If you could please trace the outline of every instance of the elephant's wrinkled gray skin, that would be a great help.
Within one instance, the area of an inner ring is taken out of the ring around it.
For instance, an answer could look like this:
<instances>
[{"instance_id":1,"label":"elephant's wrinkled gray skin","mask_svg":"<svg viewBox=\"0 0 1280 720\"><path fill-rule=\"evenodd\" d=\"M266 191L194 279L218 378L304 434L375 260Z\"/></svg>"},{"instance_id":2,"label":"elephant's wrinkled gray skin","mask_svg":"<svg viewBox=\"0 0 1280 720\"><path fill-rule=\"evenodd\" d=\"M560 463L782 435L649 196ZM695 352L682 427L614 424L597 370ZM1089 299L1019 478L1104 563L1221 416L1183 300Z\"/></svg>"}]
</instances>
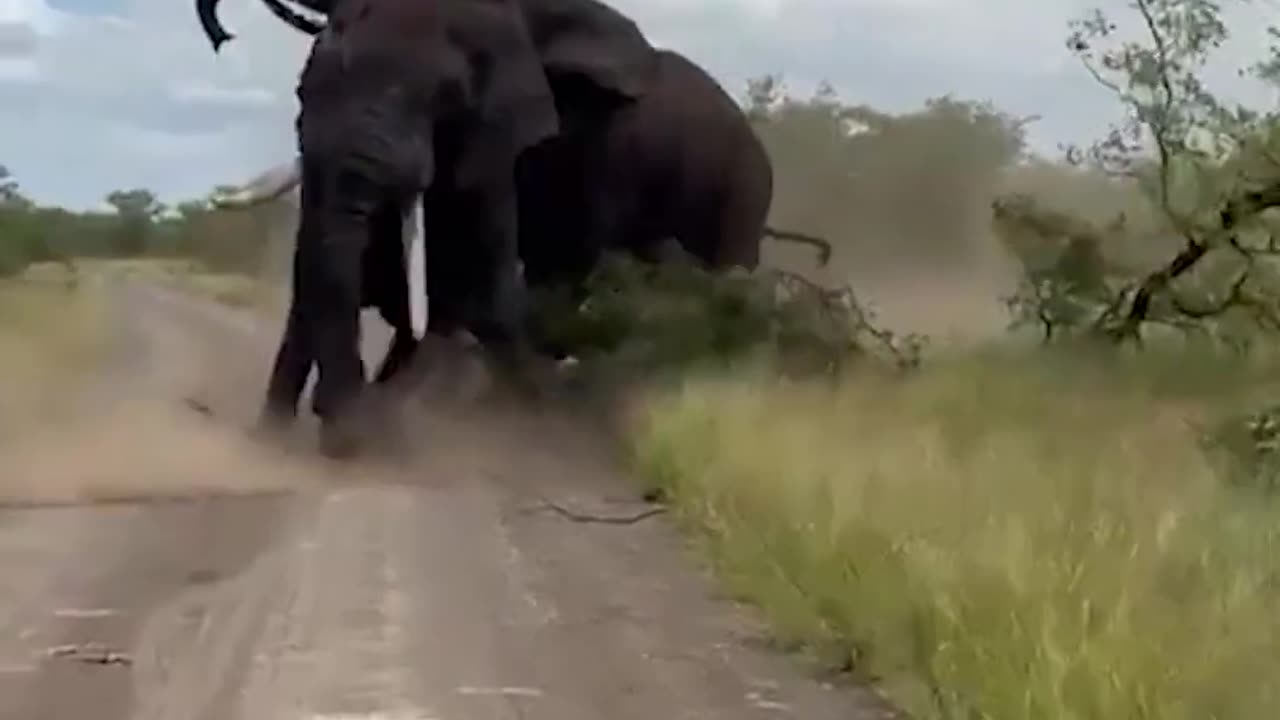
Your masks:
<instances>
[{"instance_id":1,"label":"elephant's wrinkled gray skin","mask_svg":"<svg viewBox=\"0 0 1280 720\"><path fill-rule=\"evenodd\" d=\"M329 455L346 455L358 450L365 381L358 351L363 256L374 218L388 203L405 208L421 192L448 215L427 220L460 230L450 236L451 261L470 278L461 302L468 326L499 352L513 352L520 344L516 273L517 251L514 163L522 150L559 131L553 99L520 13L509 0L339 0L331 9L327 29L316 38L297 87L301 108L297 123L302 174L300 215L288 338L304 338L320 369L315 400L322 413L322 449ZM289 416L288 408L275 405L300 384L284 342L268 390L267 415ZM197 0L202 17L211 13L218 0Z\"/></svg>"},{"instance_id":2,"label":"elephant's wrinkled gray skin","mask_svg":"<svg viewBox=\"0 0 1280 720\"><path fill-rule=\"evenodd\" d=\"M758 266L763 236L815 245L823 265L829 260L831 246L821 239L771 228L765 224L772 199L772 166L765 149L741 108L706 71L677 52L659 49L657 76L646 94L614 110L603 124L542 142L522 155L518 185L521 205L520 243L526 282L532 287L568 283L578 289L604 248L614 247L656 263L665 240L671 239L709 269L722 270L737 266L753 271Z\"/></svg>"},{"instance_id":3,"label":"elephant's wrinkled gray skin","mask_svg":"<svg viewBox=\"0 0 1280 720\"><path fill-rule=\"evenodd\" d=\"M529 288L567 287L582 300L585 280L606 248L620 249L648 262L663 262L662 251L670 238L708 270L757 269L764 237L813 245L823 266L830 259L831 247L824 239L773 229L765 223L772 200L772 166L765 149L741 108L706 71L675 51L658 50L657 72L644 96L620 104L525 151L516 165L520 255L524 265L524 279ZM434 276L429 262L427 284L434 310L454 293L446 278ZM433 246L448 239L427 234L427 257L446 250ZM569 350L544 344L539 350L562 357ZM557 104L567 106L556 86Z\"/></svg>"}]
</instances>

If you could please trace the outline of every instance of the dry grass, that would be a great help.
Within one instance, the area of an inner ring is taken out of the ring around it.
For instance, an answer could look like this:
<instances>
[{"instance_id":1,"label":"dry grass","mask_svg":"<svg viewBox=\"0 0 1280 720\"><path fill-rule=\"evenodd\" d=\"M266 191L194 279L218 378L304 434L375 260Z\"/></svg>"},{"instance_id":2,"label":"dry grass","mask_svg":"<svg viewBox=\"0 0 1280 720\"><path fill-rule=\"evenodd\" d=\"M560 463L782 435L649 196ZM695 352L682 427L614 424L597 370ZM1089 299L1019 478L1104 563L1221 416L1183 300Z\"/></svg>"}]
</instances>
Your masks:
<instances>
[{"instance_id":1,"label":"dry grass","mask_svg":"<svg viewBox=\"0 0 1280 720\"><path fill-rule=\"evenodd\" d=\"M653 405L641 421L634 448L644 474L667 489L729 587L767 613L780 639L876 678L896 701L918 718L984 717L995 720L1259 718L1271 716L1280 699L1274 676L1280 668L1280 507L1227 492L1194 441L1188 417L1213 401L1225 376L1240 390L1267 369L1223 367L1185 355L1149 366L1138 361L1116 365L989 354L941 360L913 380L849 379L836 389L746 378L694 381Z\"/></svg>"},{"instance_id":2,"label":"dry grass","mask_svg":"<svg viewBox=\"0 0 1280 720\"><path fill-rule=\"evenodd\" d=\"M12 435L31 420L52 410L75 391L98 361L106 339L99 291L94 284L77 281L61 266L35 266L20 277L0 282L0 436Z\"/></svg>"}]
</instances>

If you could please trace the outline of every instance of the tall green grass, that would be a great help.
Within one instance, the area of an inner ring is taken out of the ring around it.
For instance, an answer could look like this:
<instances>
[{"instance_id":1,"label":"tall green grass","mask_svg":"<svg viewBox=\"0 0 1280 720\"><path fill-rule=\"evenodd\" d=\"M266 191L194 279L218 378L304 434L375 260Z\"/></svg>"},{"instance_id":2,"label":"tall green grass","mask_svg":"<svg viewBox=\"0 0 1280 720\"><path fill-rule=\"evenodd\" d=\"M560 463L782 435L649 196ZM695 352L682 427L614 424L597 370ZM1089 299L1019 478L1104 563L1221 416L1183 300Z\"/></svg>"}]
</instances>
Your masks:
<instances>
[{"instance_id":1,"label":"tall green grass","mask_svg":"<svg viewBox=\"0 0 1280 720\"><path fill-rule=\"evenodd\" d=\"M1001 353L938 360L913 378L850 378L833 385L789 383L757 377L694 380L653 402L635 434L635 457L646 477L666 490L731 590L763 609L781 641L876 679L897 703L916 717L1061 720L1268 718L1280 704L1280 508L1262 496L1229 489L1198 442L1198 425L1222 409L1223 397L1246 393L1270 368L1214 361L1193 354L1108 361Z\"/></svg>"}]
</instances>

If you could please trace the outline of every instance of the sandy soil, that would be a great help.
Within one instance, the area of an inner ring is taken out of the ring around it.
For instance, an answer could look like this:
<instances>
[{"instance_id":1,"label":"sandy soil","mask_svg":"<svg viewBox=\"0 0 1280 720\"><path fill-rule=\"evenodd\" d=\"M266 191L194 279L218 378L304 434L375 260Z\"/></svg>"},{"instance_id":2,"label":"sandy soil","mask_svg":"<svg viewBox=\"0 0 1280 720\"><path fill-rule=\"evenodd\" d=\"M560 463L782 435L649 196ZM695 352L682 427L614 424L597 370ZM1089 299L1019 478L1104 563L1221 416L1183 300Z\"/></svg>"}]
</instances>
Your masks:
<instances>
[{"instance_id":1,"label":"sandy soil","mask_svg":"<svg viewBox=\"0 0 1280 720\"><path fill-rule=\"evenodd\" d=\"M775 655L748 614L720 599L661 514L632 524L578 523L561 510L621 517L644 511L600 435L568 416L456 402L427 409L417 421L415 457L394 463L334 465L297 451L268 450L247 440L242 429L255 411L277 327L167 291L136 284L118 289L119 352L76 419L1 455L0 459L0 718L22 720L379 718L383 720L513 718L577 720L785 717L842 720L888 716L874 693L808 675L796 660Z\"/></svg>"}]
</instances>

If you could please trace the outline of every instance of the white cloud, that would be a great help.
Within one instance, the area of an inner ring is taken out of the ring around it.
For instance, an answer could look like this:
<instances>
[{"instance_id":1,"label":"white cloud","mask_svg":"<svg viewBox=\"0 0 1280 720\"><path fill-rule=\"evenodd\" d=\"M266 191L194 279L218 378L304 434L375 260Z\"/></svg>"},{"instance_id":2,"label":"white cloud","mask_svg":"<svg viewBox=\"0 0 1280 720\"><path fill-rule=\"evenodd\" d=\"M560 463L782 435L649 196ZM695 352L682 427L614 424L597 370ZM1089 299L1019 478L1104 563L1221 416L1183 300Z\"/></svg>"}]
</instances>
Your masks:
<instances>
[{"instance_id":1,"label":"white cloud","mask_svg":"<svg viewBox=\"0 0 1280 720\"><path fill-rule=\"evenodd\" d=\"M277 94L263 87L235 87L217 86L204 82L193 82L176 85L170 88L169 95L175 102L205 105L217 105L237 107L256 107L269 106L277 101Z\"/></svg>"},{"instance_id":2,"label":"white cloud","mask_svg":"<svg viewBox=\"0 0 1280 720\"><path fill-rule=\"evenodd\" d=\"M67 19L65 14L52 8L43 0L0 0L0 25L7 24L26 26L39 35L48 35L59 29Z\"/></svg>"},{"instance_id":3,"label":"white cloud","mask_svg":"<svg viewBox=\"0 0 1280 720\"><path fill-rule=\"evenodd\" d=\"M40 68L35 59L27 57L0 57L0 83L13 84L30 84L38 81L40 74Z\"/></svg>"},{"instance_id":4,"label":"white cloud","mask_svg":"<svg viewBox=\"0 0 1280 720\"><path fill-rule=\"evenodd\" d=\"M113 187L147 186L167 199L204 194L215 183L242 180L293 153L294 84L310 39L277 21L257 0L224 0L221 15L235 38L216 56L195 21L194 0L122 0L91 15L72 12L76 0L62 0L63 11L51 9L45 0L0 0L0 27L11 26L9 52L0 32L0 158L38 198L81 206L92 205ZM784 72L789 87L804 92L829 79L847 100L898 111L917 107L927 97L950 93L962 98L989 99L1012 113L1044 115L1031 129L1033 141L1050 151L1056 141L1096 137L1119 110L1065 50L1066 22L1095 3L1087 0L611 0L636 20L655 43L680 50L709 69L733 94L741 94L749 77ZM1262 55L1267 43L1262 29L1273 6L1256 4L1231 10L1232 29L1240 34L1211 75L1234 96L1270 103L1272 96L1234 77L1234 68ZM1125 13L1123 0L1098 0L1104 7Z\"/></svg>"}]
</instances>

